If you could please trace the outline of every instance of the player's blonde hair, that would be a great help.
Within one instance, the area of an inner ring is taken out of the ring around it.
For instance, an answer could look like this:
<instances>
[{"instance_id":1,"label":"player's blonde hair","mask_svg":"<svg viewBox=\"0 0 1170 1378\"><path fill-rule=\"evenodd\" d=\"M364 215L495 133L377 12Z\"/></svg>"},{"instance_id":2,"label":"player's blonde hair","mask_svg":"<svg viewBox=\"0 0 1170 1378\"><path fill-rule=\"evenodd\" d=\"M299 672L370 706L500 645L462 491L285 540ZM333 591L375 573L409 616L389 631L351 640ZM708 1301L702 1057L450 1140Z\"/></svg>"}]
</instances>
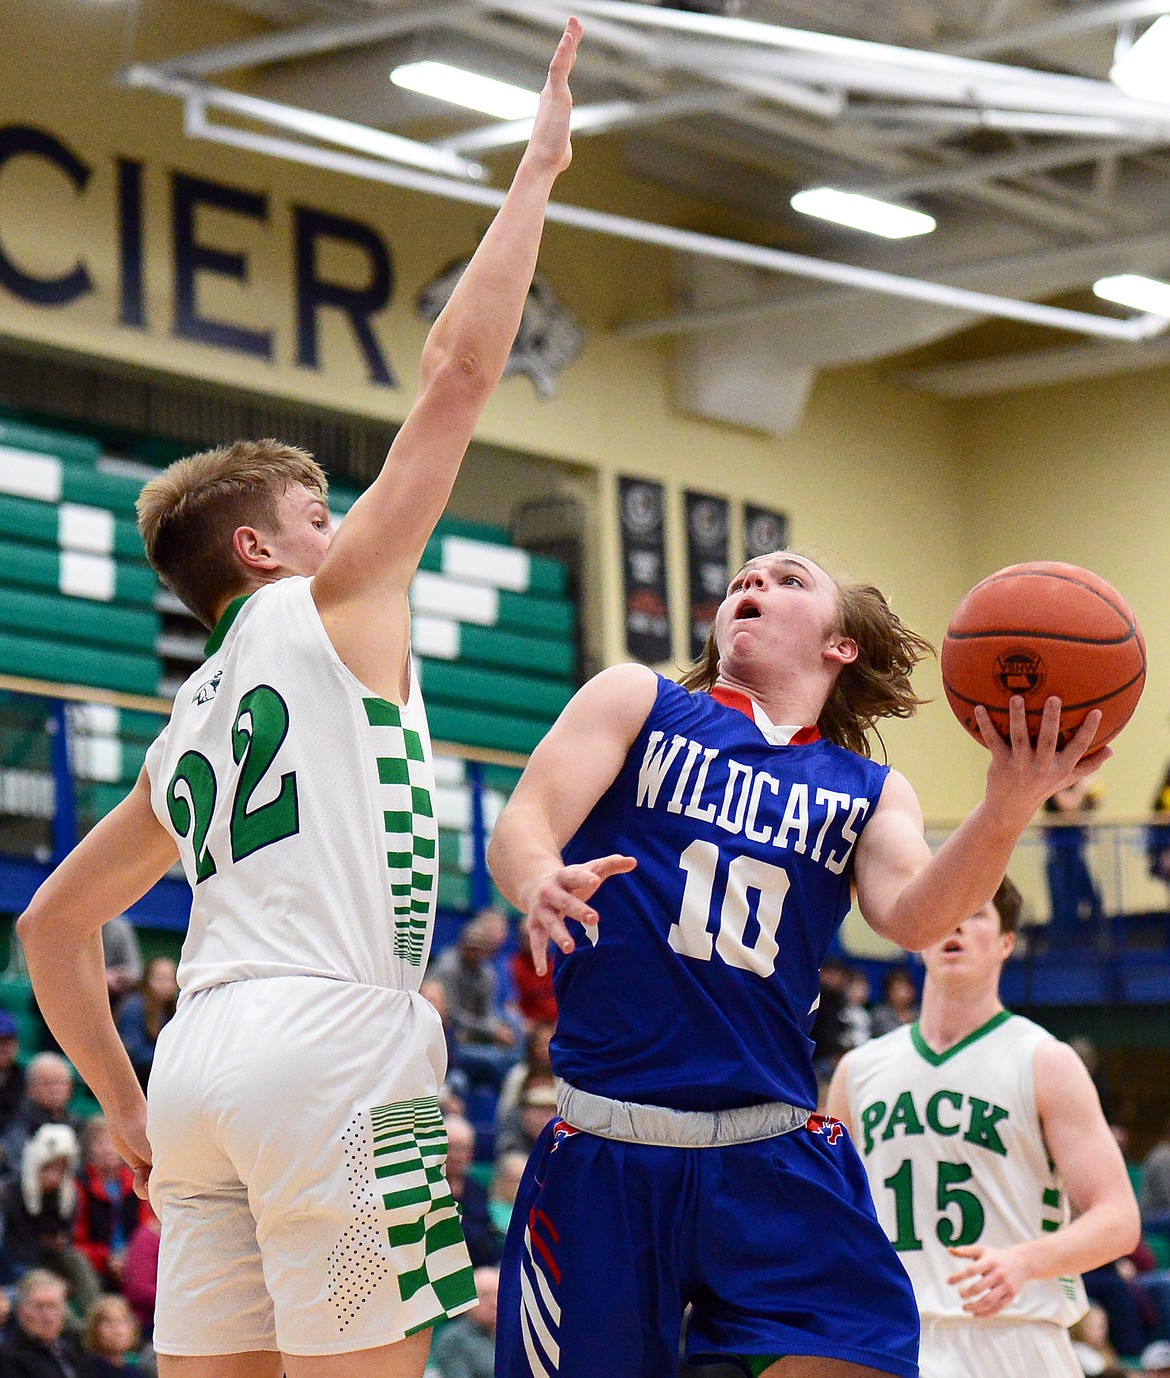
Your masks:
<instances>
[{"instance_id":1,"label":"player's blonde hair","mask_svg":"<svg viewBox=\"0 0 1170 1378\"><path fill-rule=\"evenodd\" d=\"M205 626L211 628L224 601L245 590L242 571L233 551L232 538L237 527L250 526L272 530L279 529L278 499L290 486L300 484L325 500L328 490L327 478L312 456L300 448L271 439L243 441L178 460L145 485L137 501L138 525L149 561L164 582Z\"/></svg>"},{"instance_id":2,"label":"player's blonde hair","mask_svg":"<svg viewBox=\"0 0 1170 1378\"><path fill-rule=\"evenodd\" d=\"M872 585L835 581L838 594L838 611L835 631L857 643L858 658L841 669L816 724L825 738L866 758L873 754L869 735L871 731L882 742L875 726L883 717L909 718L925 700L916 695L909 678L916 664L935 652L930 642L904 625L890 608L882 592ZM713 626L702 655L679 680L689 690L711 690L719 674L719 656Z\"/></svg>"}]
</instances>

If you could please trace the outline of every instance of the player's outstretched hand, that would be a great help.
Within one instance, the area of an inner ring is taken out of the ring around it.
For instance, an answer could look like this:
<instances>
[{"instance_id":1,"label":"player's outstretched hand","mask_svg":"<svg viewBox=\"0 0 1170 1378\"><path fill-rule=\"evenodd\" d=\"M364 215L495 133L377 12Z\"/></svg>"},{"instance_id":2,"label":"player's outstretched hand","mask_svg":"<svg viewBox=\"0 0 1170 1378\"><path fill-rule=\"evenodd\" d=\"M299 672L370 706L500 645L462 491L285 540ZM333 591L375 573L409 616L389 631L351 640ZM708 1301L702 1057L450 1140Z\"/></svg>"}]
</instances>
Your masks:
<instances>
[{"instance_id":1,"label":"player's outstretched hand","mask_svg":"<svg viewBox=\"0 0 1170 1378\"><path fill-rule=\"evenodd\" d=\"M975 714L980 733L992 756L988 774L988 799L995 799L1008 814L1018 814L1023 827L1049 796L1093 774L1113 753L1105 746L1086 756L1101 720L1100 710L1091 710L1075 734L1063 748L1058 748L1061 702L1056 696L1046 701L1035 745L1030 741L1023 697L1013 695L1009 707L1009 736L1005 738L996 730L984 706L976 707Z\"/></svg>"},{"instance_id":2,"label":"player's outstretched hand","mask_svg":"<svg viewBox=\"0 0 1170 1378\"><path fill-rule=\"evenodd\" d=\"M570 18L551 62L524 157L526 162L548 168L554 176L565 170L571 163L570 122L572 103L568 80L575 62L582 29L577 18Z\"/></svg>"},{"instance_id":3,"label":"player's outstretched hand","mask_svg":"<svg viewBox=\"0 0 1170 1378\"><path fill-rule=\"evenodd\" d=\"M634 858L619 854L612 854L603 858L559 868L545 877L536 890L528 909L528 936L536 972L542 976L548 971L547 950L550 940L565 954L574 950L575 943L566 926L565 919L572 919L588 926L597 925L598 915L588 902L604 880L614 875L632 871L637 864Z\"/></svg>"},{"instance_id":4,"label":"player's outstretched hand","mask_svg":"<svg viewBox=\"0 0 1170 1378\"><path fill-rule=\"evenodd\" d=\"M996 1251L980 1244L949 1248L949 1253L956 1258L970 1260L970 1265L947 1278L948 1284L957 1286L964 1301L963 1309L972 1316L987 1317L997 1314L1014 1299L1031 1276L1026 1266L1023 1245Z\"/></svg>"}]
</instances>

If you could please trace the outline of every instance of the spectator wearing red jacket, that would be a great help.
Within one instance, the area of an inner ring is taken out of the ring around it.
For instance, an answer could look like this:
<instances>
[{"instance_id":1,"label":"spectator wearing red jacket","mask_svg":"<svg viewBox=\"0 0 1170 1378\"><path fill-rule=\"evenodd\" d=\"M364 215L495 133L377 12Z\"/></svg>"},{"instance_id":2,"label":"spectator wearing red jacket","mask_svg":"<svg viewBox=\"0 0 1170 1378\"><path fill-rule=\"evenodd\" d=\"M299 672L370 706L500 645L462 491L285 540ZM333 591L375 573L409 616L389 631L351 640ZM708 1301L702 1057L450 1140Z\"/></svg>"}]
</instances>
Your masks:
<instances>
[{"instance_id":1,"label":"spectator wearing red jacket","mask_svg":"<svg viewBox=\"0 0 1170 1378\"><path fill-rule=\"evenodd\" d=\"M119 1291L130 1237L144 1216L145 1203L135 1195L133 1173L118 1154L104 1118L98 1115L87 1123L83 1132L84 1162L77 1179L78 1206L74 1227L74 1244L86 1255L103 1284Z\"/></svg>"},{"instance_id":2,"label":"spectator wearing red jacket","mask_svg":"<svg viewBox=\"0 0 1170 1378\"><path fill-rule=\"evenodd\" d=\"M552 977L553 957L550 952L547 972L542 976L536 973L528 936L528 919L523 918L519 927L519 947L511 958L510 969L516 1006L521 1016L525 1031L530 1031L535 1024L557 1024L557 1006Z\"/></svg>"}]
</instances>

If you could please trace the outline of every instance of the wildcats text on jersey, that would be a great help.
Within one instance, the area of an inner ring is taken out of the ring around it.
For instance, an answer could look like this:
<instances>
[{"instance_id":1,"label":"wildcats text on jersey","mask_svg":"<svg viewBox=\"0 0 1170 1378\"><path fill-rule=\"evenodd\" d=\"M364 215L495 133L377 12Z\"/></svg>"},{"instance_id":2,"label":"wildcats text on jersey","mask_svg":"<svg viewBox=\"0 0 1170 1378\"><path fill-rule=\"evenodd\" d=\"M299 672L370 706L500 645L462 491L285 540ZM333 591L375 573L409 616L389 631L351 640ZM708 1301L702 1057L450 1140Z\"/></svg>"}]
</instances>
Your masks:
<instances>
[{"instance_id":1,"label":"wildcats text on jersey","mask_svg":"<svg viewBox=\"0 0 1170 1378\"><path fill-rule=\"evenodd\" d=\"M780 796L785 786L767 771L754 769L713 747L683 736L651 731L638 774L636 807L658 809L716 826L733 836L742 834L754 842L797 853L823 865L837 876L843 873L857 842L861 822L869 809L870 799L801 782L791 783L782 802ZM784 810L777 826L758 822L765 792ZM710 787L720 798L720 803L708 793Z\"/></svg>"}]
</instances>

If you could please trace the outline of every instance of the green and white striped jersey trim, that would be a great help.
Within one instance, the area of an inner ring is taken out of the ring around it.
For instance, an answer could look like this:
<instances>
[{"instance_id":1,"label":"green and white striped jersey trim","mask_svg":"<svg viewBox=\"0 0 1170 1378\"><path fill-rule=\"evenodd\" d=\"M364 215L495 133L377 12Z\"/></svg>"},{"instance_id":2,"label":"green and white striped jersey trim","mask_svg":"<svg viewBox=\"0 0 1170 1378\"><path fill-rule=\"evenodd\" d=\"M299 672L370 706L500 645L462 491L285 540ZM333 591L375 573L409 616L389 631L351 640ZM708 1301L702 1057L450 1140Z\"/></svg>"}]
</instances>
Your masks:
<instances>
[{"instance_id":1,"label":"green and white striped jersey trim","mask_svg":"<svg viewBox=\"0 0 1170 1378\"><path fill-rule=\"evenodd\" d=\"M371 696L363 700L368 724L373 731L377 780L374 793L380 805L385 836L388 879L394 917L393 953L418 968L423 963L437 886L438 861L437 848L438 831L434 813L433 770L422 734L402 722L402 709L386 700Z\"/></svg>"}]
</instances>

